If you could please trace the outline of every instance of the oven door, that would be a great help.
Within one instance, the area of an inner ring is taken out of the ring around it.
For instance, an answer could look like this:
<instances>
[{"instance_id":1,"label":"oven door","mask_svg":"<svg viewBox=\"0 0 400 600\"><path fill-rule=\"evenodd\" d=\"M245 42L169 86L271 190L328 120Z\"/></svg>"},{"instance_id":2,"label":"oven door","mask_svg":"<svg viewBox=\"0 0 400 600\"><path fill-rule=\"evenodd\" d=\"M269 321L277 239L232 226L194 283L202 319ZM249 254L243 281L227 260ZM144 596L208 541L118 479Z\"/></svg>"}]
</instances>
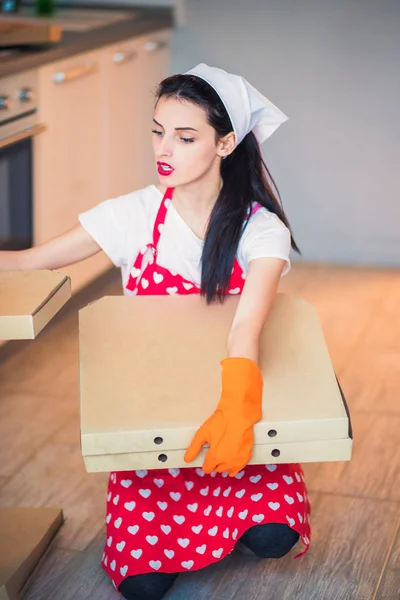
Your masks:
<instances>
[{"instance_id":1,"label":"oven door","mask_svg":"<svg viewBox=\"0 0 400 600\"><path fill-rule=\"evenodd\" d=\"M26 249L32 246L33 238L33 212L32 151L33 144L32 137L44 130L43 126L38 124L0 139L0 250L19 250Z\"/></svg>"}]
</instances>

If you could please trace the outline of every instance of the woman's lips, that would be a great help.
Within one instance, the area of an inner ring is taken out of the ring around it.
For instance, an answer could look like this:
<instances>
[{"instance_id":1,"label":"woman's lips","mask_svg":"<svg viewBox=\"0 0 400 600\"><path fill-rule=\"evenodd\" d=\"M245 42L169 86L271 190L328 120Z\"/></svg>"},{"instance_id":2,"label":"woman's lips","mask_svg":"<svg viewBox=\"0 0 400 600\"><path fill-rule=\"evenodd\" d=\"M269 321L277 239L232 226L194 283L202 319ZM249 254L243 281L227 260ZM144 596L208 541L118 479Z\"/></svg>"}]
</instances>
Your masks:
<instances>
[{"instance_id":1,"label":"woman's lips","mask_svg":"<svg viewBox=\"0 0 400 600\"><path fill-rule=\"evenodd\" d=\"M174 169L169 165L167 163L157 162L157 169L159 174L163 176L168 176L172 173L173 173L175 169Z\"/></svg>"}]
</instances>

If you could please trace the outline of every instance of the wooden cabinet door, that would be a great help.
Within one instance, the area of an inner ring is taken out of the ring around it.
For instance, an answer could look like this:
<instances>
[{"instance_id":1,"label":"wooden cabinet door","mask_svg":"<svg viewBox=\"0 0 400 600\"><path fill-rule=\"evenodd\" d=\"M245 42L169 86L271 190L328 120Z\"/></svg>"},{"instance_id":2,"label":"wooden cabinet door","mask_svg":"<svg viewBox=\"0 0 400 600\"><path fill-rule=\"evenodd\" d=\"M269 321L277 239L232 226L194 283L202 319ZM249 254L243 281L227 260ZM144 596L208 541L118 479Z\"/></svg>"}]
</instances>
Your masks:
<instances>
[{"instance_id":1,"label":"wooden cabinet door","mask_svg":"<svg viewBox=\"0 0 400 600\"><path fill-rule=\"evenodd\" d=\"M140 104L138 100L140 92L142 71L141 67L138 40L134 39L111 46L104 51L102 57L102 64L104 112L103 126L104 154L104 168L106 184L106 195L110 198L129 193L144 186L142 177L141 152L142 141L138 125L142 119Z\"/></svg>"},{"instance_id":2,"label":"wooden cabinet door","mask_svg":"<svg viewBox=\"0 0 400 600\"><path fill-rule=\"evenodd\" d=\"M172 33L171 29L150 34L139 39L140 65L141 74L140 81L140 89L138 95L139 113L141 118L137 125L137 131L141 141L141 163L142 167L140 175L143 186L159 182L152 145L153 116L155 103L155 92L157 87L161 80L167 77L170 73L170 45Z\"/></svg>"},{"instance_id":3,"label":"wooden cabinet door","mask_svg":"<svg viewBox=\"0 0 400 600\"><path fill-rule=\"evenodd\" d=\"M105 166L107 195L113 197L136 190L158 181L152 147L152 118L155 101L154 95L158 82L168 75L171 31L167 30L116 44L106 49L103 57L104 65L105 129L105 149L107 157Z\"/></svg>"},{"instance_id":4,"label":"wooden cabinet door","mask_svg":"<svg viewBox=\"0 0 400 600\"><path fill-rule=\"evenodd\" d=\"M104 172L102 168L103 144L101 126L103 118L102 110L101 69L100 53L97 51L83 54L44 66L39 69L38 102L41 120L46 126L46 131L34 140L34 243L38 244L49 240L73 227L78 221L78 214L94 206L104 199ZM71 275L74 292L110 266L110 262L103 252L89 259L61 270Z\"/></svg>"}]
</instances>

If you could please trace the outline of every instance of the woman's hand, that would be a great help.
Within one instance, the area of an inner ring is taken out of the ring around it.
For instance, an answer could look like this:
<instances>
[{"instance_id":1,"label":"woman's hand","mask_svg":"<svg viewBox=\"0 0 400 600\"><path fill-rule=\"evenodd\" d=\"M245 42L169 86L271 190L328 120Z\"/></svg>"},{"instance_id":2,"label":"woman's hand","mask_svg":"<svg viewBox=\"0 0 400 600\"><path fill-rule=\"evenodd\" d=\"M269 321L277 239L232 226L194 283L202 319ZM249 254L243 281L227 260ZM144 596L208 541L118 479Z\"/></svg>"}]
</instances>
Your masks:
<instances>
[{"instance_id":1,"label":"woman's hand","mask_svg":"<svg viewBox=\"0 0 400 600\"><path fill-rule=\"evenodd\" d=\"M185 462L191 462L196 458L204 444L208 443L210 447L203 465L203 471L208 474L214 471L219 472L227 472L232 477L245 467L252 455L252 449L254 440L253 427L262 417L262 396L263 382L261 373L257 364L252 360L245 358L228 358L221 361L222 371L222 394L216 410L205 422L196 433L191 444L184 455Z\"/></svg>"}]
</instances>

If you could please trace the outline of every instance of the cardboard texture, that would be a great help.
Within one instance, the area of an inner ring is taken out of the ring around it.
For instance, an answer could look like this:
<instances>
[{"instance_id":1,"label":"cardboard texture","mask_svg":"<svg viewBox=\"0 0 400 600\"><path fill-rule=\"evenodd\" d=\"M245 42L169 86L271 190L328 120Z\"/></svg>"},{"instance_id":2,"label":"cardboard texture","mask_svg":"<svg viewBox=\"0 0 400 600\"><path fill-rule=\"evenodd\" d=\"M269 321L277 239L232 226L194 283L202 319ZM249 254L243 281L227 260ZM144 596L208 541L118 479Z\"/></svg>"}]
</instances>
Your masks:
<instances>
[{"instance_id":1,"label":"cardboard texture","mask_svg":"<svg viewBox=\"0 0 400 600\"><path fill-rule=\"evenodd\" d=\"M70 278L55 271L9 271L0 273L0 340L34 339L71 297L71 285Z\"/></svg>"},{"instance_id":2,"label":"cardboard texture","mask_svg":"<svg viewBox=\"0 0 400 600\"><path fill-rule=\"evenodd\" d=\"M232 296L222 305L207 305L204 299L194 295L177 296L105 297L82 309L79 316L80 344L81 447L86 467L89 472L148 468L164 468L189 466L183 460L184 453L197 429L214 410L220 396L221 384L221 360L226 357L227 339L239 298ZM251 463L317 462L350 460L352 447L348 415L331 363L315 309L304 300L279 293L260 337L260 367L264 377L263 420L255 425L255 444ZM190 466L201 466L205 453L206 449Z\"/></svg>"},{"instance_id":3,"label":"cardboard texture","mask_svg":"<svg viewBox=\"0 0 400 600\"><path fill-rule=\"evenodd\" d=\"M61 509L55 508L0 508L0 600L20 600L30 576L55 535L63 523L63 515Z\"/></svg>"}]
</instances>

